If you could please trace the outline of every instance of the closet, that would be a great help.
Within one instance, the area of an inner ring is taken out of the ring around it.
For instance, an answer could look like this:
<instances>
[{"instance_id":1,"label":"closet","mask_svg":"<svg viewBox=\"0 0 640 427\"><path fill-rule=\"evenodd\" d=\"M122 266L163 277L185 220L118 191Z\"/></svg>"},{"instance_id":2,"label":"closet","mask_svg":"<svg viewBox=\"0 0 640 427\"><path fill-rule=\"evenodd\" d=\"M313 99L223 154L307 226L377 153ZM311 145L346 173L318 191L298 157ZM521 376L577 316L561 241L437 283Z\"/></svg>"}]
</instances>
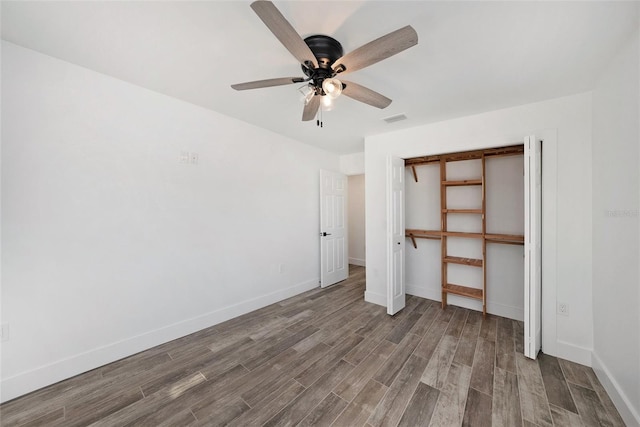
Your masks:
<instances>
[{"instance_id":1,"label":"closet","mask_svg":"<svg viewBox=\"0 0 640 427\"><path fill-rule=\"evenodd\" d=\"M520 144L505 147L427 156L405 159L407 182L406 210L407 216L405 235L411 243L407 248L418 250L421 240L432 242L423 255L407 259L407 269L413 272L413 284L425 282L434 290L433 282L436 275L430 274L430 278L414 277L420 274L418 266L412 269L411 262L430 265L429 271L440 271L439 291L443 309L447 306L449 297L473 299L480 302L483 315L487 313L487 292L516 293L512 303L504 302L505 311L496 314L514 318L521 316L508 312L522 310L521 297L523 283L522 274L524 236L523 191L523 162L524 146ZM505 245L520 246L517 250L500 250L493 245ZM417 189L411 190L412 180ZM412 193L417 200L413 203ZM499 294L493 300L500 300ZM511 160L500 160L507 157Z\"/></svg>"}]
</instances>

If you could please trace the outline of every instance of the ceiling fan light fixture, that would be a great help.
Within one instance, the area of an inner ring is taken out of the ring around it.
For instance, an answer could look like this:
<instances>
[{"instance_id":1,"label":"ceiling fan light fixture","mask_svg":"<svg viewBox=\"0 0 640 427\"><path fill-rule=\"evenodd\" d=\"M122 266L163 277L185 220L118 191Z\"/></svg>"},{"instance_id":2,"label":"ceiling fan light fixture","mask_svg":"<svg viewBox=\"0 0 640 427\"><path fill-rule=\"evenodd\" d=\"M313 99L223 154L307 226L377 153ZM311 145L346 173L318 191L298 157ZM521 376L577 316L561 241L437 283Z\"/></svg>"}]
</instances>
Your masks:
<instances>
[{"instance_id":1,"label":"ceiling fan light fixture","mask_svg":"<svg viewBox=\"0 0 640 427\"><path fill-rule=\"evenodd\" d=\"M341 81L337 79L333 78L328 78L330 79L325 79L322 83L322 88L326 95L327 96L332 99L336 99L342 92L343 85Z\"/></svg>"},{"instance_id":2,"label":"ceiling fan light fixture","mask_svg":"<svg viewBox=\"0 0 640 427\"><path fill-rule=\"evenodd\" d=\"M301 94L302 95L300 99L305 105L307 105L315 94L315 89L311 86L307 84L306 84L301 87L298 90Z\"/></svg>"},{"instance_id":3,"label":"ceiling fan light fixture","mask_svg":"<svg viewBox=\"0 0 640 427\"><path fill-rule=\"evenodd\" d=\"M321 97L322 106L322 110L325 111L330 111L334 108L333 97L332 99L329 95L325 95Z\"/></svg>"},{"instance_id":4,"label":"ceiling fan light fixture","mask_svg":"<svg viewBox=\"0 0 640 427\"><path fill-rule=\"evenodd\" d=\"M309 103L315 94L313 91L311 91L305 96L303 101L305 105L309 104Z\"/></svg>"}]
</instances>

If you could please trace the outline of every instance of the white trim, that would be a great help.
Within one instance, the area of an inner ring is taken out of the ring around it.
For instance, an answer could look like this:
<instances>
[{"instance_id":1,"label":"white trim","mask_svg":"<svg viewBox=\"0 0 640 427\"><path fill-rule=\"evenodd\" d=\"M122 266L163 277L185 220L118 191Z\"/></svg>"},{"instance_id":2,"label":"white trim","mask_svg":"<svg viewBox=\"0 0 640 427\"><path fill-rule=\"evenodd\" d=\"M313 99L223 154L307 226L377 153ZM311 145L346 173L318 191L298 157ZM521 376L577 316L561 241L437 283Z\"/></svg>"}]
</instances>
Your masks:
<instances>
[{"instance_id":1,"label":"white trim","mask_svg":"<svg viewBox=\"0 0 640 427\"><path fill-rule=\"evenodd\" d=\"M366 266L366 262L364 259L354 258L349 258L349 264L358 265L356 266L361 266L365 267Z\"/></svg>"},{"instance_id":2,"label":"white trim","mask_svg":"<svg viewBox=\"0 0 640 427\"><path fill-rule=\"evenodd\" d=\"M379 305L385 307L387 306L387 296L369 291L365 291L364 297L365 301L371 303Z\"/></svg>"},{"instance_id":3,"label":"white trim","mask_svg":"<svg viewBox=\"0 0 640 427\"><path fill-rule=\"evenodd\" d=\"M542 351L549 355L558 356L557 327L557 314L556 310L557 298L557 195L558 158L557 128L543 131L537 131L535 135L541 135L542 142L542 302L541 312L542 318Z\"/></svg>"},{"instance_id":4,"label":"white trim","mask_svg":"<svg viewBox=\"0 0 640 427\"><path fill-rule=\"evenodd\" d=\"M501 304L487 300L487 311L488 313L520 321L524 320L524 312L523 308ZM406 285L406 294L420 297L439 302L441 301L441 293L439 289L438 290L412 285ZM448 300L448 304L482 312L482 306L481 302L475 301L467 298L450 295Z\"/></svg>"},{"instance_id":5,"label":"white trim","mask_svg":"<svg viewBox=\"0 0 640 427\"><path fill-rule=\"evenodd\" d=\"M556 357L571 361L579 364L591 367L592 365L592 348L583 347L561 340L556 340L556 346L557 354L553 355ZM545 354L549 354L546 351Z\"/></svg>"},{"instance_id":6,"label":"white trim","mask_svg":"<svg viewBox=\"0 0 640 427\"><path fill-rule=\"evenodd\" d=\"M440 290L413 285L407 284L406 287L406 294L416 296L422 298L428 299L434 301L441 302L441 294Z\"/></svg>"},{"instance_id":7,"label":"white trim","mask_svg":"<svg viewBox=\"0 0 640 427\"><path fill-rule=\"evenodd\" d=\"M640 426L640 407L634 408L631 401L627 396L611 374L609 370L595 352L592 353L592 367L596 375L617 409L627 426Z\"/></svg>"},{"instance_id":8,"label":"white trim","mask_svg":"<svg viewBox=\"0 0 640 427\"><path fill-rule=\"evenodd\" d=\"M236 304L216 310L206 314L170 325L136 336L104 346L28 371L3 379L0 385L0 401L5 402L25 394L126 357L167 342L190 334L247 313L318 287L318 277L288 288L280 290Z\"/></svg>"}]
</instances>

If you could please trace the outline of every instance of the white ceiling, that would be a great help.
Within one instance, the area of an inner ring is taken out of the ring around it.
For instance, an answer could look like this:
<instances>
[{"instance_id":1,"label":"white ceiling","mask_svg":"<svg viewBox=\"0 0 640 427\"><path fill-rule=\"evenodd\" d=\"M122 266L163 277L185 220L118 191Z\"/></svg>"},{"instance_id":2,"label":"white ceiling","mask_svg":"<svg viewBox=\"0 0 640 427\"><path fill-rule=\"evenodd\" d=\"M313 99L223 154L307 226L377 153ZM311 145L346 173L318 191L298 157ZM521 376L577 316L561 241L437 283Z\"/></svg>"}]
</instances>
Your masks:
<instances>
[{"instance_id":1,"label":"white ceiling","mask_svg":"<svg viewBox=\"0 0 640 427\"><path fill-rule=\"evenodd\" d=\"M314 122L301 122L302 105L297 84L238 92L231 89L230 84L261 79L302 75L298 63L277 40L249 7L250 1L104 2L83 1L2 2L2 39L132 83L219 112L290 137L341 154L362 151L365 136L476 113L508 107L590 90L602 69L638 24L639 2L542 2L328 1L274 1L277 7L303 37L313 34L329 34L341 42L346 53L388 32L409 24L415 28L419 37L418 45L384 61L349 75L349 79L388 96L394 102L383 111L341 96L333 111L325 113L325 128L317 128ZM407 120L387 125L383 118L405 112Z\"/></svg>"}]
</instances>

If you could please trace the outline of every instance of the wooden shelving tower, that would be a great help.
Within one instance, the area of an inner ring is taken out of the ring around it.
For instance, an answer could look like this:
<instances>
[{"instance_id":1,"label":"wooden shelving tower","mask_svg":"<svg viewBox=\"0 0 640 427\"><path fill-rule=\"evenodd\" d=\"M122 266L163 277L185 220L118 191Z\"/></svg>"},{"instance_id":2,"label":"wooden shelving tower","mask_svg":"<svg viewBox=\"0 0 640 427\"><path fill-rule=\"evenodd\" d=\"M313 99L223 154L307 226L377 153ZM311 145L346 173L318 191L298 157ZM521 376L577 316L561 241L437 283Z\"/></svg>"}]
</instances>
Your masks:
<instances>
[{"instance_id":1,"label":"wooden shelving tower","mask_svg":"<svg viewBox=\"0 0 640 427\"><path fill-rule=\"evenodd\" d=\"M448 293L480 300L483 306L483 315L486 315L486 236L485 169L485 156L481 151L475 159L480 159L482 166L480 179L451 181L447 179L447 163L452 161L467 160L472 159L443 156L440 159L440 191L441 213L441 276L442 308L446 308ZM457 186L481 186L482 200L480 208L460 209L449 209L447 205L447 188ZM482 288L476 288L450 283L448 279L448 264L457 264L482 268ZM482 259L464 258L450 255L447 246L449 237L482 239ZM482 233L474 233L451 231L448 227L448 215L457 213L477 214L481 215L482 225Z\"/></svg>"},{"instance_id":2,"label":"wooden shelving tower","mask_svg":"<svg viewBox=\"0 0 640 427\"><path fill-rule=\"evenodd\" d=\"M441 278L442 308L447 307L447 295L451 294L476 299L482 301L483 315L486 315L486 243L494 243L524 245L524 236L503 234L487 233L486 226L486 158L524 154L524 148L522 144L505 147L449 154L427 156L409 159L405 161L406 167L411 167L415 181L418 181L416 166L439 163L440 167L441 230L431 230L405 229L405 236L411 239L413 246L417 248L416 239L441 239ZM447 188L456 186L480 186L482 194L481 206L461 209L450 209L447 205ZM456 264L482 268L482 288L477 288L454 284L448 282L448 264ZM448 253L447 242L449 237L480 239L482 246L482 259L476 259L453 256ZM481 175L480 179L464 180L447 180L446 166L448 162L470 160L481 160ZM474 214L481 215L481 233L463 232L448 229L447 217L452 214Z\"/></svg>"}]
</instances>

